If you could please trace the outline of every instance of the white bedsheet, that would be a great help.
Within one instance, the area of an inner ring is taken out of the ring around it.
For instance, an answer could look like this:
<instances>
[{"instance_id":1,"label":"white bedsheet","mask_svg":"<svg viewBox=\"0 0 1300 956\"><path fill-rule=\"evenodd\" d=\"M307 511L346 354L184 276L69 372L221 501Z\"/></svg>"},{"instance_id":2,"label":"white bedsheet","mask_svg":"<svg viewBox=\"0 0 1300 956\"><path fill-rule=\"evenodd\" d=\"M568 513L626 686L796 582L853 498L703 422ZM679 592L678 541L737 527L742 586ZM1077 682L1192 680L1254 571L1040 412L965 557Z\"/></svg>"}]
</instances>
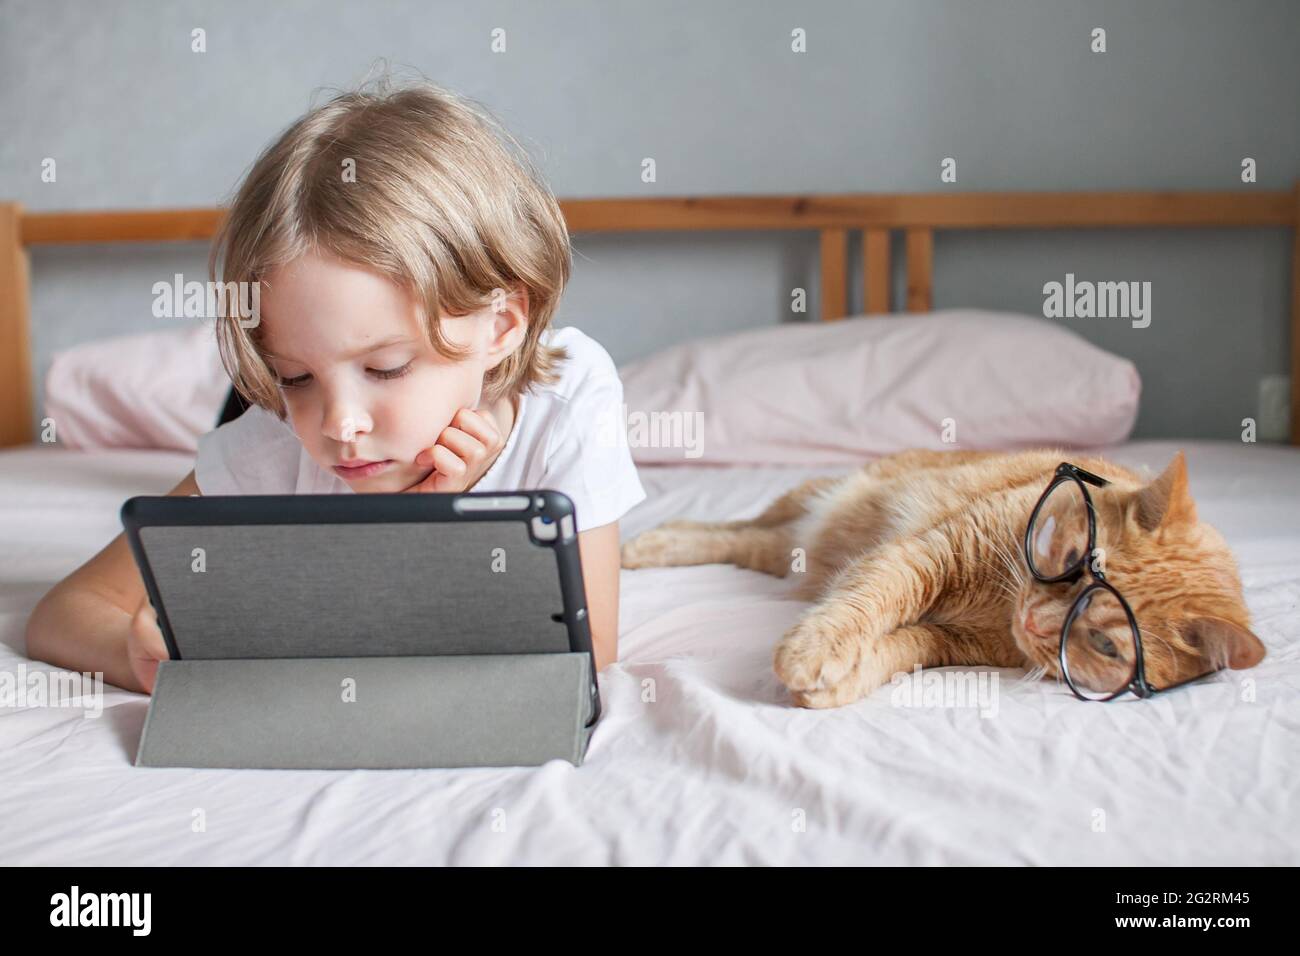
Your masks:
<instances>
[{"instance_id":1,"label":"white bedsheet","mask_svg":"<svg viewBox=\"0 0 1300 956\"><path fill-rule=\"evenodd\" d=\"M533 769L320 772L136 769L132 764L148 698L106 686L102 717L55 707L0 708L0 864L340 864L425 863L1298 864L1300 849L1300 451L1261 445L1142 443L1114 450L1119 462L1163 467L1176 447L1187 447L1192 484L1202 515L1223 530L1238 555L1255 624L1270 653L1260 667L1147 700L1085 705L1053 682L1021 682L1017 671L998 670L997 716L966 707L892 707L892 686L838 711L806 711L789 706L770 666L773 645L806 605L790 599L788 582L723 565L623 573L621 661L601 677L606 712L581 769L559 761ZM50 667L26 661L22 628L38 597L119 531L118 509L127 496L167 491L192 465L185 456L148 452L84 453L31 447L0 452L0 670ZM736 518L754 515L774 496L820 470L642 468L649 498L623 521L624 537L673 517ZM1243 676L1254 681L1254 701L1243 700ZM195 811L202 809L207 830L194 833Z\"/></svg>"}]
</instances>

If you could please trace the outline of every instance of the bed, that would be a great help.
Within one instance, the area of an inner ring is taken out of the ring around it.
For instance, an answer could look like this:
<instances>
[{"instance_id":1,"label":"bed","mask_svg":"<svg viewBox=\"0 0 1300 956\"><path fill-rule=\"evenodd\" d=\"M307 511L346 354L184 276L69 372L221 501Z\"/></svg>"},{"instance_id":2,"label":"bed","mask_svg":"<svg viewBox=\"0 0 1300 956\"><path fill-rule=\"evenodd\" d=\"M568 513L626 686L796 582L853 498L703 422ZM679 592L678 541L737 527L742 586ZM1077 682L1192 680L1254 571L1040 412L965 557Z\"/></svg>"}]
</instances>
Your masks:
<instances>
[{"instance_id":1,"label":"bed","mask_svg":"<svg viewBox=\"0 0 1300 956\"><path fill-rule=\"evenodd\" d=\"M774 643L805 606L789 596L790 582L725 566L641 570L623 576L621 660L600 678L606 712L581 769L559 761L534 769L321 772L138 769L131 765L149 701L144 696L105 686L102 716L88 719L80 710L35 707L0 710L0 860L6 864L415 864L419 863L724 864L1296 864L1300 858L1300 564L1300 452L1283 447L1153 442L1122 445L1111 452L1120 463L1160 467L1178 447L1186 448L1200 509L1230 540L1241 564L1248 602L1270 654L1258 668L1149 700L1084 706L1053 682L1024 682L1017 671L997 671L996 719L968 707L890 707L891 686L855 705L826 712L791 708L770 667ZM86 453L33 447L0 452L0 522L6 543L0 565L0 669L53 669L24 656L25 617L44 590L115 534L119 504L131 494L166 492L192 465L184 454L137 451ZM768 498L826 469L643 467L647 499L624 519L625 536L675 517L749 518ZM192 832L197 809L204 811L206 831Z\"/></svg>"},{"instance_id":2,"label":"bed","mask_svg":"<svg viewBox=\"0 0 1300 956\"><path fill-rule=\"evenodd\" d=\"M1239 560L1248 603L1269 656L1251 672L1228 672L1178 693L1103 705L1081 704L1057 683L1024 680L1021 671L987 669L994 696L982 706L894 707L892 685L851 706L823 712L792 708L770 668L773 646L806 605L791 597L791 582L727 566L640 570L622 576L620 661L600 677L605 714L581 769L557 760L538 768L336 772L137 769L132 763L148 704L148 697L106 686L97 718L76 707L0 707L0 863L101 865L650 864L1199 864L1294 865L1300 861L1300 455L1295 446L1200 441L1128 443L1102 450L1120 463L1159 469L1184 448L1200 513L1225 534ZM52 673L55 668L26 658L23 633L28 614L45 591L120 531L118 508L131 495L166 492L193 466L188 454L138 450L83 452L32 443L23 400L3 408L8 448L0 449L0 673ZM779 220L822 230L823 318L842 312L844 231L866 222L868 303L888 305L888 228L907 229L909 309L929 308L929 230L986 222L989 203L918 205L872 197L855 202L661 200L566 207L571 223L596 228L769 228ZM672 518L743 519L804 479L847 468L660 466L640 469L648 498L622 520L624 539ZM201 237L215 222L199 213L27 217L12 208L1 219L1 334L8 346L25 346L25 242ZM1064 198L999 205L1007 225L1126 224L1295 224L1300 202L1288 192L1235 204L1189 194L1095 202ZM9 347L1 353L21 377L25 360Z\"/></svg>"}]
</instances>

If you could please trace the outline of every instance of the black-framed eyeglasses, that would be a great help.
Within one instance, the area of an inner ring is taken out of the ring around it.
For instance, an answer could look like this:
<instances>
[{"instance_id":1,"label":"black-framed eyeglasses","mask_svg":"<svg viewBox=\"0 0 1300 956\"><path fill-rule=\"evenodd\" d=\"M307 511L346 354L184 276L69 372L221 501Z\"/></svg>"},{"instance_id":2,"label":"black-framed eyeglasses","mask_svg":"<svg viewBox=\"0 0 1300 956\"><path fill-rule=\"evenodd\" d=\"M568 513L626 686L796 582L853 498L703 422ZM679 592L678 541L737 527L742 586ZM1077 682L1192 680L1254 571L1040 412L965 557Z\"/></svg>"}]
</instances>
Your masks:
<instances>
[{"instance_id":1,"label":"black-framed eyeglasses","mask_svg":"<svg viewBox=\"0 0 1300 956\"><path fill-rule=\"evenodd\" d=\"M1105 576L1104 556L1096 546L1096 512L1086 485L1105 488L1109 481L1067 462L1062 462L1035 506L1027 524L1023 544L1026 563L1035 580L1044 584L1075 584L1087 570L1093 580L1080 592L1063 621L1058 654L1061 675L1075 696L1083 700L1110 701L1130 691L1142 699L1201 679L1213 671L1163 687L1154 687L1146 680L1140 630L1130 605Z\"/></svg>"}]
</instances>

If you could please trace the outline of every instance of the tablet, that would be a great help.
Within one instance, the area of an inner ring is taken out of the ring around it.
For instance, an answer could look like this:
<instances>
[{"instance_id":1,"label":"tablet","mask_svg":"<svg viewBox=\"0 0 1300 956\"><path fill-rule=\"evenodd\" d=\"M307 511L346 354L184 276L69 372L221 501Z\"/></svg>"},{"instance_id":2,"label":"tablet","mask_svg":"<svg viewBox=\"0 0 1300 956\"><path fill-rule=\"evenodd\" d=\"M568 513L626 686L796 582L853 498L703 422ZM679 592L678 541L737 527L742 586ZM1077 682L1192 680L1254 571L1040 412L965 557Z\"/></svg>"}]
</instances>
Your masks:
<instances>
[{"instance_id":1,"label":"tablet","mask_svg":"<svg viewBox=\"0 0 1300 956\"><path fill-rule=\"evenodd\" d=\"M572 501L557 490L508 492L132 497L121 508L122 521L172 659L321 658L586 652L591 658L594 693L595 671Z\"/></svg>"}]
</instances>

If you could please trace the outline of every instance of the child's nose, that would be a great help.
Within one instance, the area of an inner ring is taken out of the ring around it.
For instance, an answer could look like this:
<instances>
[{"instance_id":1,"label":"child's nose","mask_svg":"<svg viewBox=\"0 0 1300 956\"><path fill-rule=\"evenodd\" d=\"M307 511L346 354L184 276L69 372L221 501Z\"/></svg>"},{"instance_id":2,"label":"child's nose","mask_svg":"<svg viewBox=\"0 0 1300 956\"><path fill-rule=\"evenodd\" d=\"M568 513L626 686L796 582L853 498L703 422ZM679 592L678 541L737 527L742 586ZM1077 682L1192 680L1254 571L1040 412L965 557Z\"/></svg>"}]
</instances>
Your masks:
<instances>
[{"instance_id":1,"label":"child's nose","mask_svg":"<svg viewBox=\"0 0 1300 956\"><path fill-rule=\"evenodd\" d=\"M365 434L371 430L371 423L368 416L355 412L339 412L326 415L323 430L326 436L340 443L347 444L355 441L358 435Z\"/></svg>"}]
</instances>

